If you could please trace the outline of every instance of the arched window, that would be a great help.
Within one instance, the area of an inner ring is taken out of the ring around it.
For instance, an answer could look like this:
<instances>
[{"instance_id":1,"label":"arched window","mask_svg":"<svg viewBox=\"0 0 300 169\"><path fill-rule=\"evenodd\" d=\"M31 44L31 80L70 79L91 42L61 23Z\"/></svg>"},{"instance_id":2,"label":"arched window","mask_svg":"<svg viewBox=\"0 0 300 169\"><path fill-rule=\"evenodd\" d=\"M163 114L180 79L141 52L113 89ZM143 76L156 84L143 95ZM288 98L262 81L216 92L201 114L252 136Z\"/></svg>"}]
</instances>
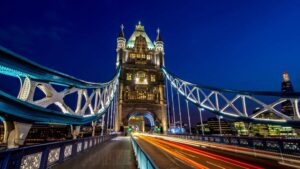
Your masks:
<instances>
[{"instance_id":1,"label":"arched window","mask_svg":"<svg viewBox=\"0 0 300 169\"><path fill-rule=\"evenodd\" d=\"M145 72L141 71L140 71L136 73L135 82L137 84L148 84L147 76Z\"/></svg>"}]
</instances>

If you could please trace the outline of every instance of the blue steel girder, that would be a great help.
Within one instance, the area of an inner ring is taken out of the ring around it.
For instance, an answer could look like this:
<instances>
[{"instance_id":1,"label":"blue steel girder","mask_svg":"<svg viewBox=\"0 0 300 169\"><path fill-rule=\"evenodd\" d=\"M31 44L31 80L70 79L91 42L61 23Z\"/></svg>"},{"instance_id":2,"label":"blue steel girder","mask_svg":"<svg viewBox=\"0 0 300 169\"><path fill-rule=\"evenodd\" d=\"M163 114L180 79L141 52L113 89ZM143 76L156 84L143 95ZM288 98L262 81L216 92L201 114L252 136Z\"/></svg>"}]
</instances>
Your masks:
<instances>
[{"instance_id":1,"label":"blue steel girder","mask_svg":"<svg viewBox=\"0 0 300 169\"><path fill-rule=\"evenodd\" d=\"M111 81L104 83L95 83L87 82L45 67L31 61L0 46L0 73L8 76L17 77L21 80L21 87L17 98L6 93L0 90L0 115L8 119L25 121L35 123L54 123L79 125L89 123L98 119L106 112L116 94L118 87L118 79L120 72L120 67L118 68L116 76ZM78 93L76 110L71 108L65 103L64 98L74 92ZM35 90L40 90L45 94L44 98L38 100L34 100ZM48 106L54 104L62 111L54 111L47 108ZM58 91L52 86L53 84L65 87L64 91Z\"/></svg>"},{"instance_id":2,"label":"blue steel girder","mask_svg":"<svg viewBox=\"0 0 300 169\"><path fill-rule=\"evenodd\" d=\"M19 77L28 77L31 79L38 80L38 81L57 84L65 86L71 86L84 89L89 88L97 88L102 87L106 85L111 82L101 83L97 83L87 82L68 75L51 69L38 64L23 57L18 54L12 52L5 48L0 46L0 73L3 74L10 76Z\"/></svg>"},{"instance_id":3,"label":"blue steel girder","mask_svg":"<svg viewBox=\"0 0 300 169\"><path fill-rule=\"evenodd\" d=\"M221 115L226 117L232 119L249 122L260 123L276 124L285 125L300 126L300 122L299 103L300 93L297 92L293 93L271 92L269 91L247 91L231 90L218 88L207 86L203 86L195 84L185 81L170 73L165 69L165 68L161 68L166 78L170 83L171 86L181 94L184 98L198 107L204 109L217 115ZM294 116L288 116L282 112L280 105L285 102L290 102L293 107ZM258 105L259 109L253 113L253 105ZM267 112L269 116L266 116ZM272 114L270 117L270 112Z\"/></svg>"}]
</instances>

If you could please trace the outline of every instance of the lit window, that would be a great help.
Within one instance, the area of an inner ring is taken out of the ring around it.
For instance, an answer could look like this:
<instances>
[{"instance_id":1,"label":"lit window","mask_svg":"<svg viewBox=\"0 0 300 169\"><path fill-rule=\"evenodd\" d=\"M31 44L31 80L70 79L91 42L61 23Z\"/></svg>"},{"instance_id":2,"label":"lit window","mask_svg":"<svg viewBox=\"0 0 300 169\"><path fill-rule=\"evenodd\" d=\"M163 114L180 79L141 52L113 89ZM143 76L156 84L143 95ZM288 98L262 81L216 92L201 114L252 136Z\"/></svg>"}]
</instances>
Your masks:
<instances>
[{"instance_id":1,"label":"lit window","mask_svg":"<svg viewBox=\"0 0 300 169\"><path fill-rule=\"evenodd\" d=\"M147 55L147 60L150 60L151 59L150 55Z\"/></svg>"},{"instance_id":2,"label":"lit window","mask_svg":"<svg viewBox=\"0 0 300 169\"><path fill-rule=\"evenodd\" d=\"M156 76L155 75L151 75L151 82L155 82L156 80Z\"/></svg>"},{"instance_id":3,"label":"lit window","mask_svg":"<svg viewBox=\"0 0 300 169\"><path fill-rule=\"evenodd\" d=\"M132 80L132 74L131 73L127 73L126 76L126 80Z\"/></svg>"},{"instance_id":4,"label":"lit window","mask_svg":"<svg viewBox=\"0 0 300 169\"><path fill-rule=\"evenodd\" d=\"M141 54L141 58L144 59L145 59L145 54Z\"/></svg>"},{"instance_id":5,"label":"lit window","mask_svg":"<svg viewBox=\"0 0 300 169\"><path fill-rule=\"evenodd\" d=\"M131 55L130 53L130 58L135 59L135 55L136 56L133 52Z\"/></svg>"},{"instance_id":6,"label":"lit window","mask_svg":"<svg viewBox=\"0 0 300 169\"><path fill-rule=\"evenodd\" d=\"M139 71L139 73L138 71L136 75L135 82L137 84L148 84L148 82L147 77L145 72Z\"/></svg>"}]
</instances>

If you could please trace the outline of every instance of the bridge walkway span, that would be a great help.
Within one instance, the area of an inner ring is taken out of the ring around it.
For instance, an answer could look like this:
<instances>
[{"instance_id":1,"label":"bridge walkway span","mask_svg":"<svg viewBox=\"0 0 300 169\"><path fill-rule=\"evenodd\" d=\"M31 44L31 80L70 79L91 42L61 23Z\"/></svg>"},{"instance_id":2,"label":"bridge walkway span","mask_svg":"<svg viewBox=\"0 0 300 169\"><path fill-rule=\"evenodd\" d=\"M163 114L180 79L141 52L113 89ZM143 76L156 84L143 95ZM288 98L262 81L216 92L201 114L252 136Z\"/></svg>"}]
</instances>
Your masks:
<instances>
[{"instance_id":1,"label":"bridge walkway span","mask_svg":"<svg viewBox=\"0 0 300 169\"><path fill-rule=\"evenodd\" d=\"M84 153L79 154L75 157L60 164L53 167L55 169L77 169L81 168L90 169L117 169L115 168L122 169L136 169L136 162L133 150L130 141L130 137L118 136L88 151Z\"/></svg>"}]
</instances>

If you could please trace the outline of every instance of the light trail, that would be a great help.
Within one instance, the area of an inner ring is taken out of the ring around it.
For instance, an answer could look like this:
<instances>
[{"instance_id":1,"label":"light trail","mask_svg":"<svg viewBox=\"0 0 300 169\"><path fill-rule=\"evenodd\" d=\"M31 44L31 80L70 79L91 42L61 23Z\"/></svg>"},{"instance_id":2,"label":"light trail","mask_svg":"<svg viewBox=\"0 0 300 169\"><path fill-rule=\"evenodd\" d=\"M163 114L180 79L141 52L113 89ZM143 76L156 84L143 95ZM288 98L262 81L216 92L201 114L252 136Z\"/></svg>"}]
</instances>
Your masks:
<instances>
[{"instance_id":1,"label":"light trail","mask_svg":"<svg viewBox=\"0 0 300 169\"><path fill-rule=\"evenodd\" d=\"M285 161L286 162L292 163L300 168L300 158L296 156L292 155L285 154L282 156L279 154L274 152L270 152L261 150L247 148L221 144L215 143L209 143L196 140L189 140L181 138L177 138L159 135L142 134L150 137L159 138L161 139L170 141L198 147L203 146L226 151L243 154L257 157L261 157L264 158L278 161L278 165Z\"/></svg>"},{"instance_id":2,"label":"light trail","mask_svg":"<svg viewBox=\"0 0 300 169\"><path fill-rule=\"evenodd\" d=\"M155 142L155 141L149 139L149 140L142 137L140 137L144 140L150 143L151 144L152 144L161 149L174 156L175 157L176 157L182 161L187 162L193 166L199 169L209 169L209 168L194 161L186 157L185 156L178 153L172 151L167 148L163 145Z\"/></svg>"},{"instance_id":3,"label":"light trail","mask_svg":"<svg viewBox=\"0 0 300 169\"><path fill-rule=\"evenodd\" d=\"M185 145L178 143L171 142L163 140L160 140L156 139L160 142L165 144L172 145L177 148L181 149L186 150L193 153L204 156L211 158L215 160L223 161L223 162L231 164L239 167L244 168L262 169L262 167L260 167L246 163L236 160L235 160L222 156L207 152L201 150Z\"/></svg>"},{"instance_id":4,"label":"light trail","mask_svg":"<svg viewBox=\"0 0 300 169\"><path fill-rule=\"evenodd\" d=\"M222 156L211 153L206 152L192 147L181 144L163 140L151 137L140 135L139 137L148 142L163 150L176 157L191 164L196 167L206 167L202 165L204 164L198 164L200 163L196 161L191 159L191 156L193 159L193 155L197 155L194 157L205 157L218 163L218 164L211 162L207 163L212 166L220 168L225 169L225 167L221 166L222 163L230 166L234 166L234 168L253 169L262 169L262 167L257 166L243 162L236 160L235 160ZM188 153L175 151L171 151L172 149L175 150L175 149L179 149L185 151L190 153ZM185 154L189 154L188 156Z\"/></svg>"}]
</instances>

